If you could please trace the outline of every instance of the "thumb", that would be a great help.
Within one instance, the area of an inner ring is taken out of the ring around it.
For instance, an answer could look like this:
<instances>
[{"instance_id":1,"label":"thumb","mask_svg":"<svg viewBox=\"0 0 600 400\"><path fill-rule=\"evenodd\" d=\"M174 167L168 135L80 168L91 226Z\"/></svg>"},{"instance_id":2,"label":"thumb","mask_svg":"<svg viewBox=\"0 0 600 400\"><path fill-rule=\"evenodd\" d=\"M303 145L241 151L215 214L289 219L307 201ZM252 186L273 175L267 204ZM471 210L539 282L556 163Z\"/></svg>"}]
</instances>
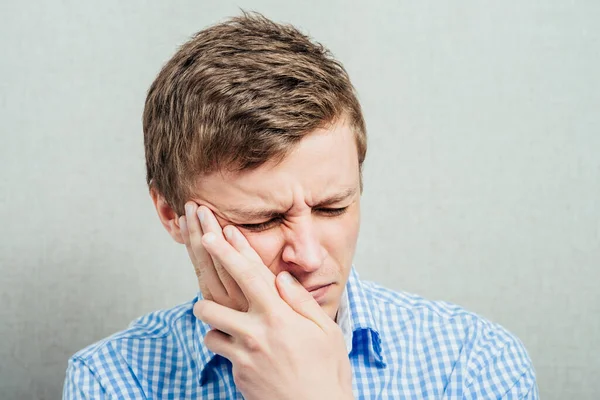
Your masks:
<instances>
[{"instance_id":1,"label":"thumb","mask_svg":"<svg viewBox=\"0 0 600 400\"><path fill-rule=\"evenodd\" d=\"M287 271L282 271L277 275L276 282L277 288L280 296L294 311L315 323L324 330L331 322L329 316L323 311L318 303L314 299L310 293Z\"/></svg>"}]
</instances>

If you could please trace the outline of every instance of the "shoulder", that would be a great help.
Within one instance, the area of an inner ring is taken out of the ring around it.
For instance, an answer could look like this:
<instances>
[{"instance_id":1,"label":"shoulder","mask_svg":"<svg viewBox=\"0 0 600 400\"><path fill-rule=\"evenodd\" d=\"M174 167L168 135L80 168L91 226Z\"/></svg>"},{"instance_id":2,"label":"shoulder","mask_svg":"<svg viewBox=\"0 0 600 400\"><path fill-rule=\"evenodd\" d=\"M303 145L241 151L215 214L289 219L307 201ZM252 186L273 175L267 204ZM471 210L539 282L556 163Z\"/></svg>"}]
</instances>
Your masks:
<instances>
[{"instance_id":1,"label":"shoulder","mask_svg":"<svg viewBox=\"0 0 600 400\"><path fill-rule=\"evenodd\" d=\"M372 282L362 281L362 287L372 301L374 316L381 331L381 341L387 344L388 356L394 362L402 362L403 357L419 361L415 363L421 367L425 366L447 374L449 387L455 385L463 390L474 390L476 395L485 397L515 390L535 390L535 375L530 357L520 339L500 325L486 319L455 304L443 301L433 301L414 294L390 290ZM496 390L497 392L486 391L481 387ZM495 385L489 385L493 381Z\"/></svg>"},{"instance_id":2,"label":"shoulder","mask_svg":"<svg viewBox=\"0 0 600 400\"><path fill-rule=\"evenodd\" d=\"M193 320L192 308L195 301L190 301L169 309L155 311L140 317L130 323L129 327L97 342L75 353L73 357L85 362L93 360L98 354L106 352L110 348L120 348L127 347L127 343L168 340L171 336L176 335L187 325L192 324Z\"/></svg>"},{"instance_id":3,"label":"shoulder","mask_svg":"<svg viewBox=\"0 0 600 400\"><path fill-rule=\"evenodd\" d=\"M507 343L520 342L517 337L498 324L490 321L451 302L430 300L414 294L389 289L369 281L362 281L361 283L374 308L375 318L381 323L381 327L394 326L399 323L409 332L416 330L448 331L448 334L454 333L475 334L500 343Z\"/></svg>"},{"instance_id":4,"label":"shoulder","mask_svg":"<svg viewBox=\"0 0 600 400\"><path fill-rule=\"evenodd\" d=\"M192 310L195 299L170 309L152 312L133 321L128 328L99 341L77 352L70 358L65 383L65 390L92 393L106 392L129 396L145 392L143 385L146 377L169 374L171 370L189 362L188 358L193 346L194 318Z\"/></svg>"}]
</instances>

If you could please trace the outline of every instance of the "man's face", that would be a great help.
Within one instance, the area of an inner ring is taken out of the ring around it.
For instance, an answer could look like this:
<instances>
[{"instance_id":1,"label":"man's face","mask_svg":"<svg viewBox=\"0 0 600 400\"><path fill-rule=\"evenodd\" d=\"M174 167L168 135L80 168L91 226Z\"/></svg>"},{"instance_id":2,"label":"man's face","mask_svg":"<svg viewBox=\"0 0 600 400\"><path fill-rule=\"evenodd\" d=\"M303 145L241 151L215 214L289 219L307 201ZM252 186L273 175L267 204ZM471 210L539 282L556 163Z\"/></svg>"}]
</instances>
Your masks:
<instances>
[{"instance_id":1,"label":"man's face","mask_svg":"<svg viewBox=\"0 0 600 400\"><path fill-rule=\"evenodd\" d=\"M305 136L286 158L278 164L269 162L254 170L235 173L225 173L219 172L203 177L198 181L196 202L209 208L213 211L222 227L230 224L238 227L261 258L264 263L275 275L286 269L309 291L331 318L335 318L351 266L358 235L360 218L360 185L358 158L354 134L346 123L341 122L328 129L319 129Z\"/></svg>"}]
</instances>

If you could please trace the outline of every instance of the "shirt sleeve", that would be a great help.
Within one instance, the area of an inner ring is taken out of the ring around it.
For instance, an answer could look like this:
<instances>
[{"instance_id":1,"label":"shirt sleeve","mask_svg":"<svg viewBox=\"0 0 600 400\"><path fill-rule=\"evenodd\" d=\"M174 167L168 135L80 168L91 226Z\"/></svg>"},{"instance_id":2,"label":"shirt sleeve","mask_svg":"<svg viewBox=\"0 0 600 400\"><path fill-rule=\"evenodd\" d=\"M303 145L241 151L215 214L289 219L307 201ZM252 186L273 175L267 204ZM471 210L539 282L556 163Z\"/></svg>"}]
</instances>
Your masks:
<instances>
[{"instance_id":1,"label":"shirt sleeve","mask_svg":"<svg viewBox=\"0 0 600 400\"><path fill-rule=\"evenodd\" d=\"M106 392L96 377L93 371L81 360L73 357L69 362L63 389L63 400L101 399L107 399Z\"/></svg>"},{"instance_id":2,"label":"shirt sleeve","mask_svg":"<svg viewBox=\"0 0 600 400\"><path fill-rule=\"evenodd\" d=\"M515 399L524 400L539 400L539 394L534 370L530 359L521 343L517 340L508 344L499 352L485 362L480 365L480 370L472 382L467 388L464 393L463 399L494 399L511 400Z\"/></svg>"}]
</instances>

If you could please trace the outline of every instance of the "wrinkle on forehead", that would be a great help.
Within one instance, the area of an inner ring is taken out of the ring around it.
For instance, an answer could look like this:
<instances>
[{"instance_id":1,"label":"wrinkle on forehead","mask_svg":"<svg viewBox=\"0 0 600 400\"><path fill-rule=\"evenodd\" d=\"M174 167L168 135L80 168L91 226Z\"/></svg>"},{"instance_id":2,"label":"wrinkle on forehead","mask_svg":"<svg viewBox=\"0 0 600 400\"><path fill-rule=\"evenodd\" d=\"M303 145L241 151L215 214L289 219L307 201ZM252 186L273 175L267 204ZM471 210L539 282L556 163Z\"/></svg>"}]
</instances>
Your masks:
<instances>
[{"instance_id":1,"label":"wrinkle on forehead","mask_svg":"<svg viewBox=\"0 0 600 400\"><path fill-rule=\"evenodd\" d=\"M297 213L317 203L326 197L337 194L351 187L359 187L359 173L358 158L354 136L350 128L346 126L335 126L328 130L322 129L307 135L284 159L277 162L268 162L253 170L237 172L219 171L198 180L198 202L211 203L213 211L240 210L251 211L258 209L264 210L268 209L283 213Z\"/></svg>"}]
</instances>

